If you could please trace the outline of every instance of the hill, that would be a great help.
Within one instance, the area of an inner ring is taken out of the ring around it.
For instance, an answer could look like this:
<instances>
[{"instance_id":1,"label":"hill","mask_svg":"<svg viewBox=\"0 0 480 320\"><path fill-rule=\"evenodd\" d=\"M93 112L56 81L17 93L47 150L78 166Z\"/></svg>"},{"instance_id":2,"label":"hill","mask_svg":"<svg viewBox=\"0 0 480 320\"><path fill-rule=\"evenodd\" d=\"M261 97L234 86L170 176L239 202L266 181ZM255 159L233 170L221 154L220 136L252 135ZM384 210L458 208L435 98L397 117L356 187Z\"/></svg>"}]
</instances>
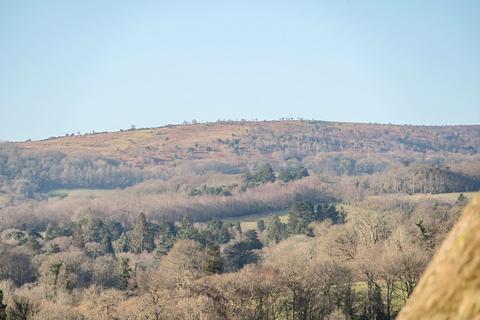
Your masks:
<instances>
[{"instance_id":1,"label":"hill","mask_svg":"<svg viewBox=\"0 0 480 320\"><path fill-rule=\"evenodd\" d=\"M38 141L31 141L15 144L19 147L35 152L55 151L71 155L79 155L100 156L129 162L139 165L156 165L179 159L227 159L265 155L273 158L277 152L287 157L300 157L321 152L345 152L349 151L360 152L446 152L468 154L476 154L480 152L480 126L424 126L369 124L329 122L319 121L264 121L262 122L225 122L170 126L114 132L61 137Z\"/></svg>"},{"instance_id":2,"label":"hill","mask_svg":"<svg viewBox=\"0 0 480 320\"><path fill-rule=\"evenodd\" d=\"M29 142L0 144L0 181L4 186L0 190L26 194L31 197L35 192L61 188L122 188L150 179L166 179L181 175L203 175L209 172L224 174L242 174L268 161L275 169L301 164L316 173L340 176L356 176L380 172L392 167L407 167L413 164L444 165L468 175L476 171L479 157L480 147L480 126L424 126L341 123L316 121L266 121L262 122L225 122L185 125L61 137Z\"/></svg>"}]
</instances>

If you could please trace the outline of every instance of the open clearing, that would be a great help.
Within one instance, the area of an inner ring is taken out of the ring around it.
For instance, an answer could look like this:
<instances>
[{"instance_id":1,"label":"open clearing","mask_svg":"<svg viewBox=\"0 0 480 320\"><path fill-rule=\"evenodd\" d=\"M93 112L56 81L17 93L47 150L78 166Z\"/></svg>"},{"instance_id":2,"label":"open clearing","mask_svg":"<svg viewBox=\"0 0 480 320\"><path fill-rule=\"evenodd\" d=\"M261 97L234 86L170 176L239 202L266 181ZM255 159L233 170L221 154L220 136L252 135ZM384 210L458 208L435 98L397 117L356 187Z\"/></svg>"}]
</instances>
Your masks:
<instances>
[{"instance_id":1,"label":"open clearing","mask_svg":"<svg viewBox=\"0 0 480 320\"><path fill-rule=\"evenodd\" d=\"M117 190L118 189L97 189L79 188L75 188L73 189L55 189L50 191L46 193L49 197L58 197L62 198L69 197L74 197L95 198L104 195Z\"/></svg>"}]
</instances>

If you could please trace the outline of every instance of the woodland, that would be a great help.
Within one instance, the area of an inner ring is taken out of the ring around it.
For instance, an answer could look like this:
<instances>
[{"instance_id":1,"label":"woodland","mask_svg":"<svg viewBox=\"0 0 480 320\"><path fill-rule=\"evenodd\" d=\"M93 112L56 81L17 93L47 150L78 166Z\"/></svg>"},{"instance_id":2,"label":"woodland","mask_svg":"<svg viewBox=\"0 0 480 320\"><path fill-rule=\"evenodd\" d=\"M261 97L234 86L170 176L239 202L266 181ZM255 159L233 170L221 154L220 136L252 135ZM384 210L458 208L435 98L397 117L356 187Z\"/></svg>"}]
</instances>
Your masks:
<instances>
[{"instance_id":1,"label":"woodland","mask_svg":"<svg viewBox=\"0 0 480 320\"><path fill-rule=\"evenodd\" d=\"M0 143L0 320L35 319L139 319L232 319L311 320L315 319L382 320L394 319L413 292L426 266L468 202L480 188L480 126L425 126L342 123L300 120L266 121L226 121L126 130L108 133L68 134L39 141Z\"/></svg>"}]
</instances>

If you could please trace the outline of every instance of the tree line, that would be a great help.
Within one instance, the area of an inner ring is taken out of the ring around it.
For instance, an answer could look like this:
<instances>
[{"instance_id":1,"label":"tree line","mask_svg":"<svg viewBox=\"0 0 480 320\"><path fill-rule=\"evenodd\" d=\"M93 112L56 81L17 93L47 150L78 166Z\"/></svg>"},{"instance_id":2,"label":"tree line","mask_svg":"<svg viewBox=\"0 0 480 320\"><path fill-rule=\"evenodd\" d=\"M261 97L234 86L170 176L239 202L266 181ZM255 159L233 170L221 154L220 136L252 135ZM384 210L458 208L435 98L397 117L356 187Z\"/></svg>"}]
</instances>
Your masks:
<instances>
[{"instance_id":1,"label":"tree line","mask_svg":"<svg viewBox=\"0 0 480 320\"><path fill-rule=\"evenodd\" d=\"M466 200L463 195L454 203L420 203L417 209L394 202L362 202L347 211L334 204L313 203L307 199L298 198L288 213L288 220L274 216L257 220L256 228L243 230L240 223L216 220L200 224L191 222L187 216L175 222L151 221L141 212L131 225L91 217L65 223L53 223L45 229L3 230L2 235L0 270L0 287L3 297L0 306L0 314L9 319L206 319L392 319L414 288L427 261L456 218ZM432 209L429 213L422 209L426 205Z\"/></svg>"}]
</instances>

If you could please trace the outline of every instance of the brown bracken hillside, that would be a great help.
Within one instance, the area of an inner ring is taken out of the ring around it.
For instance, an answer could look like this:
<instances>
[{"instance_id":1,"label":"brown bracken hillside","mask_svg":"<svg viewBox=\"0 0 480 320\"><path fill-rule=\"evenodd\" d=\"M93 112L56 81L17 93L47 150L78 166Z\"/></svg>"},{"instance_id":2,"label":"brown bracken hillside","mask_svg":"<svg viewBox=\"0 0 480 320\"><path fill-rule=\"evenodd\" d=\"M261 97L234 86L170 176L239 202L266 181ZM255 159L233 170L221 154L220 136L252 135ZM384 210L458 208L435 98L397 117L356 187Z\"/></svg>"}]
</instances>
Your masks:
<instances>
[{"instance_id":1,"label":"brown bracken hillside","mask_svg":"<svg viewBox=\"0 0 480 320\"><path fill-rule=\"evenodd\" d=\"M480 126L423 126L344 123L317 121L274 121L246 122L222 122L202 124L168 126L162 127L52 138L46 140L18 143L19 147L34 151L57 151L70 155L90 155L107 157L130 162L139 165L156 165L179 159L231 159L262 155L268 157L282 156L301 157L322 152L340 152L349 151L370 153L403 151L418 152L446 152L468 154L480 153Z\"/></svg>"}]
</instances>

